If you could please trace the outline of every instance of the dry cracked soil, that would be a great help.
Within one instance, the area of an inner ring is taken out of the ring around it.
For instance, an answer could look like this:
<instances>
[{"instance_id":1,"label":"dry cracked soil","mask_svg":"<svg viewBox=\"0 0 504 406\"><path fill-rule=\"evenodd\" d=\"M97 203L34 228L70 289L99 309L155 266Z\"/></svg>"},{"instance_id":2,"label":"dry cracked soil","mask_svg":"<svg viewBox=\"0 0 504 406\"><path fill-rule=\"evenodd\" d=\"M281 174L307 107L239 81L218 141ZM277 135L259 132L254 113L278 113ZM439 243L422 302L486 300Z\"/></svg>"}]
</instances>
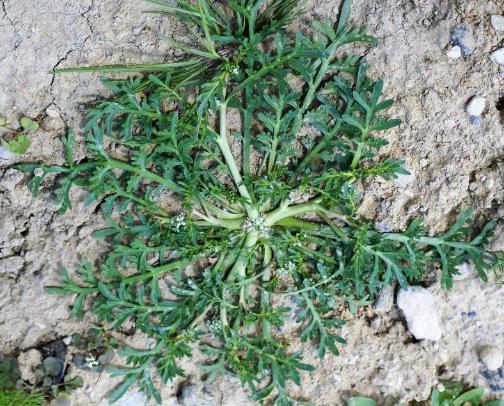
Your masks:
<instances>
[{"instance_id":1,"label":"dry cracked soil","mask_svg":"<svg viewBox=\"0 0 504 406\"><path fill-rule=\"evenodd\" d=\"M90 235L103 221L92 207L84 207L85 194L75 192L73 209L61 217L48 192L34 199L26 187L25 176L11 166L18 161L64 162L60 138L68 128L82 128L83 105L107 94L95 74L54 76L48 73L56 67L168 60L176 54L166 39L181 31L177 22L141 13L149 5L133 0L0 0L0 111L15 128L21 115L32 117L41 124L27 153L19 158L0 148L0 355L16 355L86 330L94 323L90 316L80 323L68 315L69 298L45 295L43 286L56 284L63 267L71 268L82 259L96 260L106 247ZM498 31L491 25L491 16L504 14L503 0L354 0L353 21L369 26L369 31L379 39L379 45L367 53L372 75L384 78L386 95L397 100L392 113L402 119L402 126L386 135L390 143L384 153L404 159L411 174L389 183L377 182L363 186L364 198L360 212L384 230L401 230L414 216L423 215L431 232L442 232L462 209L473 206L480 222L493 217L499 221L491 250L504 250L504 68L490 59L490 53L504 45L504 31ZM485 387L489 396L497 397L504 389L504 374L488 372L477 351L487 344L504 351L504 285L482 282L472 273L444 292L436 282L428 288L434 297L443 333L440 341L413 340L399 310L394 304L378 311L370 306L355 316L347 314L348 323L341 331L349 343L341 348L341 356L327 356L323 362L316 360L313 348L305 346L306 359L318 367L315 372L304 375L302 388L293 387L293 392L320 405L344 405L347 397L357 393L374 397L384 404L427 399L432 387L445 378ZM207 386L201 379L195 361L186 360L187 378L177 379L163 389L164 405L251 405L237 380L226 378ZM103 373L83 372L71 366L71 350L67 358L72 371L84 377L84 387L73 391L66 405L107 405L107 395L118 381ZM299 24L307 27L314 18L335 18L340 0L311 0ZM471 118L466 111L467 102L476 95L487 99L481 117ZM131 390L119 405L149 405L142 394ZM467 35L459 41L452 33L461 27ZM142 343L142 337L122 336L131 343Z\"/></svg>"}]
</instances>

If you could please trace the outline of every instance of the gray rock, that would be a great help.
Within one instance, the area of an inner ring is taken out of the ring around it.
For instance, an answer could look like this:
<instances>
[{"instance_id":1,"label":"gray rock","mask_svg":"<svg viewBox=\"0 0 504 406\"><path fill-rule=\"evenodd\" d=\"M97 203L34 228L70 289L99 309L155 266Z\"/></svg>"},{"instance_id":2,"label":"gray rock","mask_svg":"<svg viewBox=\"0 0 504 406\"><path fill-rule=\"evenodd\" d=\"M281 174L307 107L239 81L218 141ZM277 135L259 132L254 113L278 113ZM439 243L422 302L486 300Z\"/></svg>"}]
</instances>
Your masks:
<instances>
[{"instance_id":1,"label":"gray rock","mask_svg":"<svg viewBox=\"0 0 504 406\"><path fill-rule=\"evenodd\" d=\"M34 372L35 368L39 366L42 362L42 356L41 352L36 349L32 349L22 353L18 357L19 371L20 369L21 377L22 379L32 384L35 384L37 380Z\"/></svg>"},{"instance_id":2,"label":"gray rock","mask_svg":"<svg viewBox=\"0 0 504 406\"><path fill-rule=\"evenodd\" d=\"M504 31L504 16L500 15L492 15L491 18L491 23L493 28L497 31Z\"/></svg>"},{"instance_id":3,"label":"gray rock","mask_svg":"<svg viewBox=\"0 0 504 406\"><path fill-rule=\"evenodd\" d=\"M381 289L373 307L376 313L383 313L390 312L393 306L394 302L394 293L395 287L391 285L384 285Z\"/></svg>"},{"instance_id":4,"label":"gray rock","mask_svg":"<svg viewBox=\"0 0 504 406\"><path fill-rule=\"evenodd\" d=\"M495 63L500 65L504 65L504 48L501 48L495 51L490 55L490 59Z\"/></svg>"},{"instance_id":5,"label":"gray rock","mask_svg":"<svg viewBox=\"0 0 504 406\"><path fill-rule=\"evenodd\" d=\"M404 314L410 333L417 339L422 339L436 341L440 339L442 335L442 330L438 319L437 308L435 304L434 296L427 289L420 287L410 287L407 289L401 289L397 298L397 304Z\"/></svg>"},{"instance_id":6,"label":"gray rock","mask_svg":"<svg viewBox=\"0 0 504 406\"><path fill-rule=\"evenodd\" d=\"M488 345L489 346L484 346L479 349L479 357L481 361L485 366L488 370L493 371L497 370L503 365L504 361L504 354L502 350L497 347Z\"/></svg>"},{"instance_id":7,"label":"gray rock","mask_svg":"<svg viewBox=\"0 0 504 406\"><path fill-rule=\"evenodd\" d=\"M486 104L486 98L481 96L473 96L469 101L466 106L466 111L470 116L475 117L479 117L483 112L485 108Z\"/></svg>"}]
</instances>

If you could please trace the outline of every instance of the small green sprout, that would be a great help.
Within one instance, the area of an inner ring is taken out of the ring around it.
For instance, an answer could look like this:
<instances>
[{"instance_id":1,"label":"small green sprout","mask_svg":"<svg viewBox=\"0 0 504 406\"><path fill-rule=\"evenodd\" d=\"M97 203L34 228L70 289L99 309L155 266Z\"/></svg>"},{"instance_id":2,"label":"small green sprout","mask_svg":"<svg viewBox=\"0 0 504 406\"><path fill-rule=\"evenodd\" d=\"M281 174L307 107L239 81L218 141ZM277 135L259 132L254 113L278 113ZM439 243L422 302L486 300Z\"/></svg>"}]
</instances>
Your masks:
<instances>
[{"instance_id":1,"label":"small green sprout","mask_svg":"<svg viewBox=\"0 0 504 406\"><path fill-rule=\"evenodd\" d=\"M2 145L13 154L24 154L28 149L31 144L30 138L28 137L28 133L36 131L39 127L38 123L31 119L27 117L23 117L20 119L21 129L19 130L14 130L8 127L8 122L6 118L0 115L0 127L7 131L9 133L14 133L13 138L9 141L1 140Z\"/></svg>"}]
</instances>

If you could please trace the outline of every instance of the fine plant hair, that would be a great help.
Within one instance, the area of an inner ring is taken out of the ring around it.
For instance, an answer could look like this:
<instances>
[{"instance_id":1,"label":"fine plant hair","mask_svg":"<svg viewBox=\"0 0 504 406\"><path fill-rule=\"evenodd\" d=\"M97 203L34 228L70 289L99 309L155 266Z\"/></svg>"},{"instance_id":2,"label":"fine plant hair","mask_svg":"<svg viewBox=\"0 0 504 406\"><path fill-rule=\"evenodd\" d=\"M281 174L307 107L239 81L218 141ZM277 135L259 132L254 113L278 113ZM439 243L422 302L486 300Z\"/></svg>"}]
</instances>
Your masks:
<instances>
[{"instance_id":1,"label":"fine plant hair","mask_svg":"<svg viewBox=\"0 0 504 406\"><path fill-rule=\"evenodd\" d=\"M88 305L103 324L116 331L128 320L156 343L146 349L122 348L128 367L112 369L112 375L125 378L109 399L116 402L133 383L161 403L161 397L153 379L156 372L165 383L184 374L179 359L190 356L195 345L200 347L207 358L202 367L208 381L227 374L238 378L255 402L280 405L301 404L289 395L290 382L300 385L302 372L315 369L304 361L302 352L293 352L281 327L294 310L282 305L288 297L294 304L300 341L313 343L321 359L329 352L338 355L338 344L344 343L337 330L344 322L338 318L337 307L348 306L352 310L371 301L383 285L397 283L403 287L421 280L427 266L438 265L442 286L449 288L459 265L470 260L483 280L497 259L483 248L493 228L493 221L476 233L471 226L471 211L462 212L448 231L438 236L429 236L418 217L403 232L382 232L356 213L361 199L357 184L379 177L389 180L408 172L402 167L403 161L377 154L387 142L379 135L401 123L385 114L394 101L382 98L383 81L369 77L367 62L351 51L374 45L377 40L349 22L351 0L343 0L337 22L314 21L311 33L291 32L286 27L302 13L298 0L177 0L170 4L160 0L149 0L157 9L148 12L173 17L186 24L190 41L175 43L187 56L171 63L71 68L57 72L137 73L128 79L107 79L102 82L113 92L112 98L99 101L88 110L84 133L87 150L85 159L74 159L74 134L70 131L64 141L66 165L24 164L19 168L33 174L28 184L35 194L45 185L54 183L61 213L71 208L70 193L74 185L89 192L85 203L96 205L109 226L94 233L110 243L110 251L96 264L85 262L73 273L65 272L60 286L47 288L48 293L75 295L71 314L80 318Z\"/></svg>"}]
</instances>

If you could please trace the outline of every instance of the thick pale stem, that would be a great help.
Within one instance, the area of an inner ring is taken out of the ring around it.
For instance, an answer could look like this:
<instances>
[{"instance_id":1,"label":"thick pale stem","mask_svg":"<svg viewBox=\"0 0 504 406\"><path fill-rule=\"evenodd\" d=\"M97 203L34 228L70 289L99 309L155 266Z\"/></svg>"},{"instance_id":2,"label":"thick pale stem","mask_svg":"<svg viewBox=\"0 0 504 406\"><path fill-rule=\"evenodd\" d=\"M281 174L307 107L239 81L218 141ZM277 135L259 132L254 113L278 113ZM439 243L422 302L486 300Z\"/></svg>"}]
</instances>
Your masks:
<instances>
[{"instance_id":1,"label":"thick pale stem","mask_svg":"<svg viewBox=\"0 0 504 406\"><path fill-rule=\"evenodd\" d=\"M267 228L273 226L285 219L298 216L309 213L320 214L332 219L338 219L348 224L352 222L348 217L338 213L331 212L315 201L305 203L287 207L281 206L267 214L265 220L264 224Z\"/></svg>"},{"instance_id":2,"label":"thick pale stem","mask_svg":"<svg viewBox=\"0 0 504 406\"><path fill-rule=\"evenodd\" d=\"M256 208L252 204L252 199L247 187L243 184L243 180L238 167L231 150L227 138L227 127L226 123L227 117L227 105L223 101L219 107L220 115L220 127L219 136L217 139L217 143L221 151L232 176L234 182L240 194L245 200L245 206L248 216L253 219L257 218L259 214Z\"/></svg>"}]
</instances>

